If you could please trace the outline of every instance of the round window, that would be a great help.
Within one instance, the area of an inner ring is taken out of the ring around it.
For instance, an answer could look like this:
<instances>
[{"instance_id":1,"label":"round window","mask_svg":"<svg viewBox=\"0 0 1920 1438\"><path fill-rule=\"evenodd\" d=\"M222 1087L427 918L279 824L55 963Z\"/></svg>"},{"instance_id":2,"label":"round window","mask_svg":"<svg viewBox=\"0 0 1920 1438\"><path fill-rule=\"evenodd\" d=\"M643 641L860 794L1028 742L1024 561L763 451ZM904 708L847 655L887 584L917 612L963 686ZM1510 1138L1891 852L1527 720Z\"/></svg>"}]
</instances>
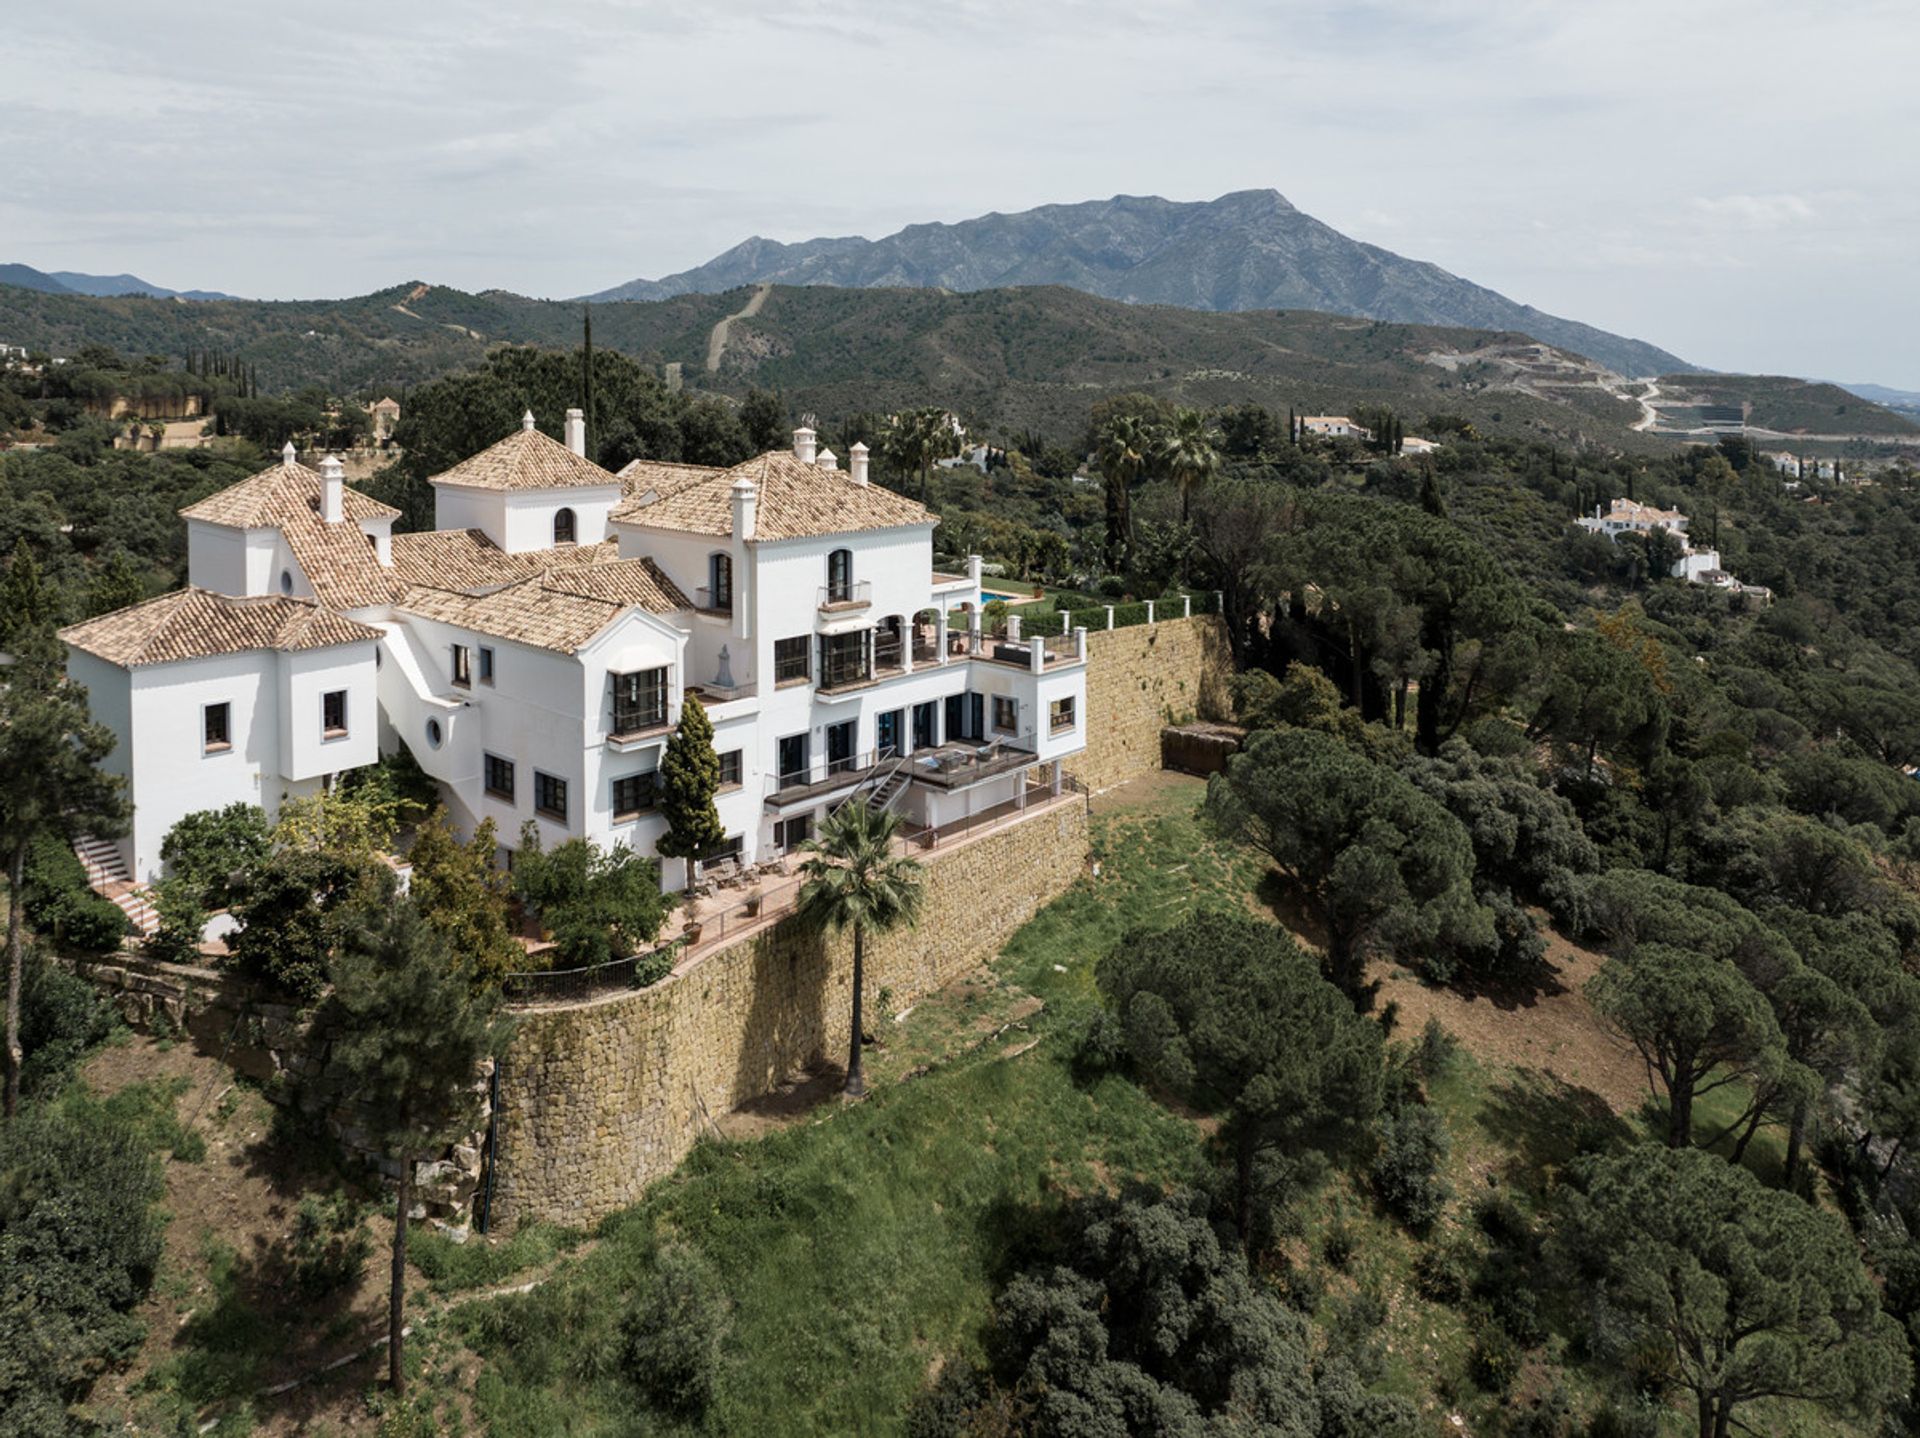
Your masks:
<instances>
[{"instance_id":1,"label":"round window","mask_svg":"<svg viewBox=\"0 0 1920 1438\"><path fill-rule=\"evenodd\" d=\"M291 594L293 590L293 579L290 570L283 570L279 578L280 589L283 594Z\"/></svg>"},{"instance_id":2,"label":"round window","mask_svg":"<svg viewBox=\"0 0 1920 1438\"><path fill-rule=\"evenodd\" d=\"M438 749L441 745L443 738L442 727L438 719L431 718L427 721L426 730L427 739L431 748Z\"/></svg>"}]
</instances>

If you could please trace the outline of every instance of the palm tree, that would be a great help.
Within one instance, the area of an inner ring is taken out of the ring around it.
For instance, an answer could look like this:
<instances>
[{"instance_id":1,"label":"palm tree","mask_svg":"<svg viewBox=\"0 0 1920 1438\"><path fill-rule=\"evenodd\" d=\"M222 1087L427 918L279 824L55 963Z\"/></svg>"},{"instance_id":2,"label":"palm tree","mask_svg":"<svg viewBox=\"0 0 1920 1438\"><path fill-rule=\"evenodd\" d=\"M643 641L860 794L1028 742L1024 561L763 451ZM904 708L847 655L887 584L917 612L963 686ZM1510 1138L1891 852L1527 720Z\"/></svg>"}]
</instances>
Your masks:
<instances>
[{"instance_id":1,"label":"palm tree","mask_svg":"<svg viewBox=\"0 0 1920 1438\"><path fill-rule=\"evenodd\" d=\"M900 823L896 813L875 810L858 795L824 820L816 837L804 846L811 854L802 868L805 879L797 903L802 920L829 934L851 927L853 942L852 1031L844 1091L855 1098L865 1093L862 1069L864 950L867 933L883 933L917 920L923 898L922 867L916 860L892 853L892 842Z\"/></svg>"},{"instance_id":2,"label":"palm tree","mask_svg":"<svg viewBox=\"0 0 1920 1438\"><path fill-rule=\"evenodd\" d=\"M1202 411L1181 408L1163 434L1158 456L1158 464L1179 488L1182 524L1188 522L1191 492L1203 485L1220 469L1220 457L1207 416Z\"/></svg>"},{"instance_id":3,"label":"palm tree","mask_svg":"<svg viewBox=\"0 0 1920 1438\"><path fill-rule=\"evenodd\" d=\"M1130 488L1142 478L1156 449L1154 427L1139 415L1121 414L1107 423L1098 436L1096 455L1105 482L1106 500L1106 558L1109 570L1117 573L1124 567L1131 539Z\"/></svg>"}]
</instances>

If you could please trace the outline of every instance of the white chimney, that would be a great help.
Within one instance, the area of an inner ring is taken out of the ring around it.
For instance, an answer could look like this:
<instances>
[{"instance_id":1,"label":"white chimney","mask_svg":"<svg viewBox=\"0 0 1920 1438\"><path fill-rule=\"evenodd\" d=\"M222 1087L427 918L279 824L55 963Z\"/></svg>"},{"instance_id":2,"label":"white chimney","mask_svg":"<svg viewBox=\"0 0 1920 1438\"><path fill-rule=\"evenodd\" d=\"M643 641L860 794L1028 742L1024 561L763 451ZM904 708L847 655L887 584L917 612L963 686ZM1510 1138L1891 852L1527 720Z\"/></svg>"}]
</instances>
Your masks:
<instances>
[{"instance_id":1,"label":"white chimney","mask_svg":"<svg viewBox=\"0 0 1920 1438\"><path fill-rule=\"evenodd\" d=\"M819 452L816 462L822 469L830 471L838 471L838 456L830 449L825 449Z\"/></svg>"},{"instance_id":2,"label":"white chimney","mask_svg":"<svg viewBox=\"0 0 1920 1438\"><path fill-rule=\"evenodd\" d=\"M291 466L297 464L297 451L293 442L290 438L285 444L281 452L284 465Z\"/></svg>"},{"instance_id":3,"label":"white chimney","mask_svg":"<svg viewBox=\"0 0 1920 1438\"><path fill-rule=\"evenodd\" d=\"M321 503L320 512L322 520L329 524L337 524L344 520L344 467L337 455L329 455L321 462Z\"/></svg>"},{"instance_id":4,"label":"white chimney","mask_svg":"<svg viewBox=\"0 0 1920 1438\"><path fill-rule=\"evenodd\" d=\"M869 483L869 447L862 442L855 442L850 449L849 473L852 480L856 485L865 486Z\"/></svg>"},{"instance_id":5,"label":"white chimney","mask_svg":"<svg viewBox=\"0 0 1920 1438\"><path fill-rule=\"evenodd\" d=\"M816 432L810 427L803 425L793 431L793 455L803 463L810 464L815 463L816 451Z\"/></svg>"},{"instance_id":6,"label":"white chimney","mask_svg":"<svg viewBox=\"0 0 1920 1438\"><path fill-rule=\"evenodd\" d=\"M730 493L732 504L734 539L742 541L754 540L757 515L757 486L744 474L731 485Z\"/></svg>"},{"instance_id":7,"label":"white chimney","mask_svg":"<svg viewBox=\"0 0 1920 1438\"><path fill-rule=\"evenodd\" d=\"M586 426L583 409L571 408L566 411L565 428L565 441L567 448L577 455L585 458L586 450Z\"/></svg>"},{"instance_id":8,"label":"white chimney","mask_svg":"<svg viewBox=\"0 0 1920 1438\"><path fill-rule=\"evenodd\" d=\"M535 417L529 408L523 415L522 422L523 431L531 432L535 429L536 425Z\"/></svg>"}]
</instances>

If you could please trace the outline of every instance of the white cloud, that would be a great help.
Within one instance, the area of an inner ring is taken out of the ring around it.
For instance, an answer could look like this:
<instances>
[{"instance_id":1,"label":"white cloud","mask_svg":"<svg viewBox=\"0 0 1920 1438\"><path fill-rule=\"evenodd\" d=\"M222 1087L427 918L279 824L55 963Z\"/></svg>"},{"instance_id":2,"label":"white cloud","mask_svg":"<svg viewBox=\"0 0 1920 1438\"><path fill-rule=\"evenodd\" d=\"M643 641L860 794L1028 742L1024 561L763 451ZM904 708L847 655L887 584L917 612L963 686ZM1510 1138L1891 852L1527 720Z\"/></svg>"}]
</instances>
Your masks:
<instances>
[{"instance_id":1,"label":"white cloud","mask_svg":"<svg viewBox=\"0 0 1920 1438\"><path fill-rule=\"evenodd\" d=\"M558 0L338 1L322 9L255 4L236 25L231 11L195 2L161 11L129 0L65 0L10 16L0 258L276 296L355 292L410 278L565 295L692 266L748 235L884 234L906 223L1127 192L1191 198L1268 185L1330 223L1553 311L1649 338L1703 363L1870 375L1920 388L1902 336L1920 328L1920 300L1907 260L1920 240L1920 146L1920 94L1904 71L1920 32L1910 0L1836 0L1817 9L1780 0L1617 0L1606 6L1520 0L960 0L939 6L866 0Z\"/></svg>"}]
</instances>

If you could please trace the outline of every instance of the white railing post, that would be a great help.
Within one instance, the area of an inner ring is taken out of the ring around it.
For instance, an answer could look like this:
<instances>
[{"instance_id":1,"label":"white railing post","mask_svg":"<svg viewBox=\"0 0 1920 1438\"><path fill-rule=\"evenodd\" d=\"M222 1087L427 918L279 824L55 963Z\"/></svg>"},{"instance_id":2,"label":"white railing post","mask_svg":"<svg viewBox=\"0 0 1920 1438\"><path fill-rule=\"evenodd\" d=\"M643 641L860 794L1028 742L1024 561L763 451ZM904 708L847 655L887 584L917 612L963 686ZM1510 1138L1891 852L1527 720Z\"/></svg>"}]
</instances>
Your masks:
<instances>
[{"instance_id":1,"label":"white railing post","mask_svg":"<svg viewBox=\"0 0 1920 1438\"><path fill-rule=\"evenodd\" d=\"M1110 631L1115 628L1115 607L1109 604L1106 608L1106 628Z\"/></svg>"},{"instance_id":2,"label":"white railing post","mask_svg":"<svg viewBox=\"0 0 1920 1438\"><path fill-rule=\"evenodd\" d=\"M1087 659L1088 647L1088 630L1083 626L1076 626L1074 630L1074 636L1077 660L1083 662Z\"/></svg>"},{"instance_id":3,"label":"white railing post","mask_svg":"<svg viewBox=\"0 0 1920 1438\"><path fill-rule=\"evenodd\" d=\"M1008 615L1006 621L1006 637L1010 642L1019 641L1022 637L1022 621L1020 616L1014 615Z\"/></svg>"},{"instance_id":4,"label":"white railing post","mask_svg":"<svg viewBox=\"0 0 1920 1438\"><path fill-rule=\"evenodd\" d=\"M1192 618L1192 598L1189 593L1183 596L1183 618Z\"/></svg>"},{"instance_id":5,"label":"white railing post","mask_svg":"<svg viewBox=\"0 0 1920 1438\"><path fill-rule=\"evenodd\" d=\"M1046 657L1045 636L1033 635L1028 642L1030 665L1031 672L1037 675L1044 671Z\"/></svg>"},{"instance_id":6,"label":"white railing post","mask_svg":"<svg viewBox=\"0 0 1920 1438\"><path fill-rule=\"evenodd\" d=\"M948 631L948 611L943 607L936 611L936 619L937 663L942 664L947 663L949 638Z\"/></svg>"},{"instance_id":7,"label":"white railing post","mask_svg":"<svg viewBox=\"0 0 1920 1438\"><path fill-rule=\"evenodd\" d=\"M1215 590L1215 614L1224 614L1224 600L1223 591Z\"/></svg>"},{"instance_id":8,"label":"white railing post","mask_svg":"<svg viewBox=\"0 0 1920 1438\"><path fill-rule=\"evenodd\" d=\"M977 655L981 649L982 623L982 610L977 607L969 612L969 621L968 632L969 636L968 651L970 655Z\"/></svg>"},{"instance_id":9,"label":"white railing post","mask_svg":"<svg viewBox=\"0 0 1920 1438\"><path fill-rule=\"evenodd\" d=\"M1155 614L1155 600L1146 601L1147 617L1147 623L1152 626L1156 621Z\"/></svg>"}]
</instances>

